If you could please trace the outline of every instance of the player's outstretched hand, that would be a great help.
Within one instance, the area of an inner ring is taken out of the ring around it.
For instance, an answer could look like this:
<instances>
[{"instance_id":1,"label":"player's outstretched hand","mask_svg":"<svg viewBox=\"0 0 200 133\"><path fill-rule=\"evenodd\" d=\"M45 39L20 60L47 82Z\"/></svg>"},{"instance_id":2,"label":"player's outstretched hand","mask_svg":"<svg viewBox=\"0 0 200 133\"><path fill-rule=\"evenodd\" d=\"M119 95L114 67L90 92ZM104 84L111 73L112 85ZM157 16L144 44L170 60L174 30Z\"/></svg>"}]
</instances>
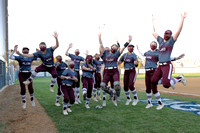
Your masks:
<instances>
[{"instance_id":1,"label":"player's outstretched hand","mask_svg":"<svg viewBox=\"0 0 200 133\"><path fill-rule=\"evenodd\" d=\"M69 45L69 48L72 48L73 44L71 42Z\"/></svg>"},{"instance_id":2,"label":"player's outstretched hand","mask_svg":"<svg viewBox=\"0 0 200 133\"><path fill-rule=\"evenodd\" d=\"M57 39L58 37L58 33L56 32L55 31L53 35L54 37L55 38Z\"/></svg>"},{"instance_id":3,"label":"player's outstretched hand","mask_svg":"<svg viewBox=\"0 0 200 133\"><path fill-rule=\"evenodd\" d=\"M185 19L187 16L187 12L183 12L185 13L180 15Z\"/></svg>"},{"instance_id":4,"label":"player's outstretched hand","mask_svg":"<svg viewBox=\"0 0 200 133\"><path fill-rule=\"evenodd\" d=\"M15 45L14 48L14 52L16 52L18 48L18 45Z\"/></svg>"}]
</instances>

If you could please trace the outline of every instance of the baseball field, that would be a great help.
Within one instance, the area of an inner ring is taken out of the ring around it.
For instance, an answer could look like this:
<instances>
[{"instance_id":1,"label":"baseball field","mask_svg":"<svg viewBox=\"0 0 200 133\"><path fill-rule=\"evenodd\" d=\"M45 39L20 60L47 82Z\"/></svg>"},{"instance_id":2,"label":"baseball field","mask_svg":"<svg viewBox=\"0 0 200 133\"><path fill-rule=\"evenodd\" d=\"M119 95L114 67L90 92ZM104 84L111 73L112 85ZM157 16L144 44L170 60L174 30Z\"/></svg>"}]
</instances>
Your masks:
<instances>
[{"instance_id":1,"label":"baseball field","mask_svg":"<svg viewBox=\"0 0 200 133\"><path fill-rule=\"evenodd\" d=\"M175 86L177 88L173 91L172 88L165 89L159 84L158 90L160 91L165 107L161 110L156 110L156 101L154 101L154 106L149 109L145 109L146 103L145 83L143 77L145 76L138 75L135 86L137 90L140 102L134 107L130 104L129 106L125 106L126 98L123 89L121 92L121 101L118 102L118 106L114 107L112 101L108 99L108 94L107 97L107 105L105 108L97 109L95 107L102 104L103 101L95 102L91 99L90 105L91 109L86 109L84 106L84 102L82 99L82 104L71 106L73 111L66 116L62 115L62 106L58 107L54 105L56 97L56 92L50 94L49 90L50 78L38 78L34 79L34 85L36 101L36 107L32 107L28 95L26 96L27 106L26 110L21 109L21 100L18 82L14 85L6 88L0 94L0 132L30 132L34 133L39 132L46 132L75 133L77 132L86 133L118 132L122 133L143 132L163 132L161 133L170 132L193 132L195 133L200 131L199 122L200 124L200 74L192 75L190 74L186 76L187 82L187 86L183 86L180 82ZM53 90L57 90L55 86ZM62 100L59 101L62 105ZM152 99L155 99L154 95Z\"/></svg>"}]
</instances>

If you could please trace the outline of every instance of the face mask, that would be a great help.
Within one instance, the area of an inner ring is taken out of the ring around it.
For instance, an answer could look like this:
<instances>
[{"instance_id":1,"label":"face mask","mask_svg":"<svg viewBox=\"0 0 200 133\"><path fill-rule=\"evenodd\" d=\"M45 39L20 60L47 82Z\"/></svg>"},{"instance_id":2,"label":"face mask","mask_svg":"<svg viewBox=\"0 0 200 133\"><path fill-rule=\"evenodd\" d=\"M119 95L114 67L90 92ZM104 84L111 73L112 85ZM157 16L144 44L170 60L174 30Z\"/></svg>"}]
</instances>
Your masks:
<instances>
[{"instance_id":1,"label":"face mask","mask_svg":"<svg viewBox=\"0 0 200 133\"><path fill-rule=\"evenodd\" d=\"M21 53L25 54L28 54L30 52L26 51Z\"/></svg>"},{"instance_id":2,"label":"face mask","mask_svg":"<svg viewBox=\"0 0 200 133\"><path fill-rule=\"evenodd\" d=\"M128 50L131 54L133 52L133 48L128 48Z\"/></svg>"},{"instance_id":3,"label":"face mask","mask_svg":"<svg viewBox=\"0 0 200 133\"><path fill-rule=\"evenodd\" d=\"M72 70L73 69L75 65L74 64L70 64L69 66Z\"/></svg>"},{"instance_id":4,"label":"face mask","mask_svg":"<svg viewBox=\"0 0 200 133\"><path fill-rule=\"evenodd\" d=\"M46 47L40 47L41 52L42 51L45 51L46 49Z\"/></svg>"},{"instance_id":5,"label":"face mask","mask_svg":"<svg viewBox=\"0 0 200 133\"><path fill-rule=\"evenodd\" d=\"M56 60L59 62L62 62L62 59L61 58Z\"/></svg>"},{"instance_id":6,"label":"face mask","mask_svg":"<svg viewBox=\"0 0 200 133\"><path fill-rule=\"evenodd\" d=\"M116 49L111 48L111 52L114 53L116 52Z\"/></svg>"},{"instance_id":7,"label":"face mask","mask_svg":"<svg viewBox=\"0 0 200 133\"><path fill-rule=\"evenodd\" d=\"M95 57L96 61L97 60L101 59L99 57Z\"/></svg>"},{"instance_id":8,"label":"face mask","mask_svg":"<svg viewBox=\"0 0 200 133\"><path fill-rule=\"evenodd\" d=\"M156 45L152 45L149 47L153 50L154 50L158 47Z\"/></svg>"},{"instance_id":9,"label":"face mask","mask_svg":"<svg viewBox=\"0 0 200 133\"><path fill-rule=\"evenodd\" d=\"M75 55L78 56L79 54L79 52L75 52Z\"/></svg>"},{"instance_id":10,"label":"face mask","mask_svg":"<svg viewBox=\"0 0 200 133\"><path fill-rule=\"evenodd\" d=\"M169 40L172 34L173 33L169 30L167 30L166 32L165 30L164 36L164 40Z\"/></svg>"}]
</instances>

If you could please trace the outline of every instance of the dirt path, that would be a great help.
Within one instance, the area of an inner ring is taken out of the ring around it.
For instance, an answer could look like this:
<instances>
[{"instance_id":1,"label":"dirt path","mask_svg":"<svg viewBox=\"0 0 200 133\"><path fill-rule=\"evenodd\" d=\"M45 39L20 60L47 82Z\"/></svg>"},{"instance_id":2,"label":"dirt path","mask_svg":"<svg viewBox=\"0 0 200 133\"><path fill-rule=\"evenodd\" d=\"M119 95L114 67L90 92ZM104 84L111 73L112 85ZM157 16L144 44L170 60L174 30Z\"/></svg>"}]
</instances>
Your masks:
<instances>
[{"instance_id":1,"label":"dirt path","mask_svg":"<svg viewBox=\"0 0 200 133\"><path fill-rule=\"evenodd\" d=\"M36 107L32 107L29 98L29 93L26 98L27 102L27 106L26 110L22 109L22 105L21 101L19 85L15 85L13 86L9 86L4 90L0 93L0 122L6 122L6 126L4 130L5 133L53 133L58 132L50 118L47 115L43 107L38 103L37 99L35 99L36 105Z\"/></svg>"},{"instance_id":2,"label":"dirt path","mask_svg":"<svg viewBox=\"0 0 200 133\"><path fill-rule=\"evenodd\" d=\"M174 91L171 87L168 89L165 88L161 85L158 86L158 89L161 94L164 93L175 95L179 95L189 97L200 98L200 77L186 77L187 83L186 87L185 85L184 87L182 83L178 83L175 85L175 89ZM143 79L137 79L135 85L135 86L138 91L145 91L145 80Z\"/></svg>"}]
</instances>

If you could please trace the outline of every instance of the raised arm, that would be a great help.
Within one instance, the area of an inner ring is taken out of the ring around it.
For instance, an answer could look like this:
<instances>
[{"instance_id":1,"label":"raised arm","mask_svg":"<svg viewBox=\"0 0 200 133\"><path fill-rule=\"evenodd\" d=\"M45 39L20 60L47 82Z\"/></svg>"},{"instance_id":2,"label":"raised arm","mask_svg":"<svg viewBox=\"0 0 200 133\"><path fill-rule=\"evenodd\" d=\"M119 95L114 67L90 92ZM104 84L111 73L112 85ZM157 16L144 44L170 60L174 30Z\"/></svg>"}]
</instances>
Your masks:
<instances>
[{"instance_id":1,"label":"raised arm","mask_svg":"<svg viewBox=\"0 0 200 133\"><path fill-rule=\"evenodd\" d=\"M32 54L23 54L21 53L17 50L18 46L19 45L15 45L14 51L17 52L15 53L21 56L28 57L34 57L34 55Z\"/></svg>"},{"instance_id":2,"label":"raised arm","mask_svg":"<svg viewBox=\"0 0 200 133\"><path fill-rule=\"evenodd\" d=\"M143 53L139 50L139 46L137 45L136 45L138 52L143 56L145 56L144 53Z\"/></svg>"},{"instance_id":3,"label":"raised arm","mask_svg":"<svg viewBox=\"0 0 200 133\"><path fill-rule=\"evenodd\" d=\"M176 41L181 31L183 26L184 20L186 18L187 14L185 11L183 15L181 13L181 21L177 31L173 36L174 41Z\"/></svg>"},{"instance_id":4,"label":"raised arm","mask_svg":"<svg viewBox=\"0 0 200 133\"><path fill-rule=\"evenodd\" d=\"M67 50L66 49L65 55L68 56L69 56L69 53L68 52L71 47L72 49L72 45L74 44L70 43Z\"/></svg>"},{"instance_id":5,"label":"raised arm","mask_svg":"<svg viewBox=\"0 0 200 133\"><path fill-rule=\"evenodd\" d=\"M128 40L120 50L120 54L122 54L124 50L129 44L132 40L132 36L130 35L129 34L129 39Z\"/></svg>"},{"instance_id":6,"label":"raised arm","mask_svg":"<svg viewBox=\"0 0 200 133\"><path fill-rule=\"evenodd\" d=\"M101 33L99 33L98 36L100 47L99 46L100 54L103 54L105 50L101 39Z\"/></svg>"},{"instance_id":7,"label":"raised arm","mask_svg":"<svg viewBox=\"0 0 200 133\"><path fill-rule=\"evenodd\" d=\"M59 47L58 35L57 31L56 33L55 31L53 35L56 41L56 45L54 46L52 46L53 51L54 50Z\"/></svg>"},{"instance_id":8,"label":"raised arm","mask_svg":"<svg viewBox=\"0 0 200 133\"><path fill-rule=\"evenodd\" d=\"M152 14L152 19L153 31L152 35L157 39L158 38L158 34L155 32L155 28L154 21L155 19L153 15Z\"/></svg>"},{"instance_id":9,"label":"raised arm","mask_svg":"<svg viewBox=\"0 0 200 133\"><path fill-rule=\"evenodd\" d=\"M15 53L17 51L18 45L16 45L15 44L14 49L11 53L9 57L9 59L15 60L14 52Z\"/></svg>"},{"instance_id":10,"label":"raised arm","mask_svg":"<svg viewBox=\"0 0 200 133\"><path fill-rule=\"evenodd\" d=\"M171 61L175 61L181 59L186 55L184 54L179 55L181 56L175 57L171 57Z\"/></svg>"}]
</instances>

